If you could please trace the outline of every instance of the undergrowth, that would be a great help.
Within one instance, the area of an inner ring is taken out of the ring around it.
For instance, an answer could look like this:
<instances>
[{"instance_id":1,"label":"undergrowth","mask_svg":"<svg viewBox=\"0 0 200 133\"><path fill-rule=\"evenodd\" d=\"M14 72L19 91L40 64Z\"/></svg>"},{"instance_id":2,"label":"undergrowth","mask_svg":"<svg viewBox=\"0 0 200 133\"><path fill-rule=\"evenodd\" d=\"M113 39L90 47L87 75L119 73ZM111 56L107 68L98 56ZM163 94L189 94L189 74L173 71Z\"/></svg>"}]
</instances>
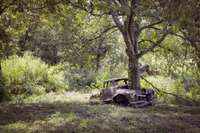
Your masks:
<instances>
[{"instance_id":1,"label":"undergrowth","mask_svg":"<svg viewBox=\"0 0 200 133\"><path fill-rule=\"evenodd\" d=\"M4 80L3 80L5 85L4 88L6 90L4 90L7 96L10 97L18 95L30 95L34 94L38 95L49 92L54 91L58 91L64 89L66 89L66 87L64 79L64 74L56 68L59 66L50 66L45 63L40 59L36 57L34 57L31 53L27 52L23 56L19 56L15 55L9 57L9 58L2 61L2 75Z\"/></svg>"}]
</instances>

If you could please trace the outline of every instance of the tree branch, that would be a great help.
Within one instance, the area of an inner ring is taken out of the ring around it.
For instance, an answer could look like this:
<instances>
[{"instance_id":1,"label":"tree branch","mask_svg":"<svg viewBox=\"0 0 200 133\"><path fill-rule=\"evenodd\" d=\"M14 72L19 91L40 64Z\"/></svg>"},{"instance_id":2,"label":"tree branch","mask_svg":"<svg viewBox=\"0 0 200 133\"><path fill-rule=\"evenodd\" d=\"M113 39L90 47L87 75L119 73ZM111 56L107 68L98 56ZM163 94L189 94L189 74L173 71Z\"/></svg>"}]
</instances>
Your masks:
<instances>
[{"instance_id":1,"label":"tree branch","mask_svg":"<svg viewBox=\"0 0 200 133\"><path fill-rule=\"evenodd\" d=\"M179 54L175 54L177 53L173 50L169 48L166 48L160 45L158 45L158 47L168 51L176 55L177 55ZM153 41L148 39L144 39L138 42L140 44L144 42L149 42L153 44L156 42Z\"/></svg>"},{"instance_id":2,"label":"tree branch","mask_svg":"<svg viewBox=\"0 0 200 133\"><path fill-rule=\"evenodd\" d=\"M106 34L111 30L117 28L116 26L111 26L113 27L110 27L101 32L100 34L95 37L88 39L84 40L83 42L90 42L96 40L100 38L104 35ZM81 48L78 49L78 54L79 52L79 51L85 47L86 46L88 45L82 45ZM111 31L111 33L112 33L112 32ZM83 43L83 44L84 44L85 43Z\"/></svg>"},{"instance_id":3,"label":"tree branch","mask_svg":"<svg viewBox=\"0 0 200 133\"><path fill-rule=\"evenodd\" d=\"M144 30L149 28L157 30L161 30L158 28L154 27L154 26L162 23L163 22L165 21L161 20L160 21L147 25L140 28L139 31L140 33Z\"/></svg>"},{"instance_id":4,"label":"tree branch","mask_svg":"<svg viewBox=\"0 0 200 133\"><path fill-rule=\"evenodd\" d=\"M140 44L144 42L149 42L153 44L156 43L154 41L147 39L143 39L139 41L138 44Z\"/></svg>"},{"instance_id":5,"label":"tree branch","mask_svg":"<svg viewBox=\"0 0 200 133\"><path fill-rule=\"evenodd\" d=\"M113 27L109 27L101 32L100 34L93 38L89 39L88 40L88 41L92 41L98 39L99 38L111 30L117 28L117 26L111 26Z\"/></svg>"},{"instance_id":6,"label":"tree branch","mask_svg":"<svg viewBox=\"0 0 200 133\"><path fill-rule=\"evenodd\" d=\"M116 26L111 26L113 27L109 27L105 29L100 33L99 34L97 32L92 34L97 34L99 35L95 35L97 36L91 38L83 39L81 39L86 37L82 37L78 38L82 41L84 42L82 43L86 42L90 42L96 40L100 38L104 35L106 34L111 30L117 28ZM77 43L77 41L72 41L74 42L70 42L73 43Z\"/></svg>"},{"instance_id":7,"label":"tree branch","mask_svg":"<svg viewBox=\"0 0 200 133\"><path fill-rule=\"evenodd\" d=\"M154 50L156 47L162 43L169 33L170 32L166 32L159 38L161 39L159 39L149 47L150 48L145 49L138 54L138 57L140 57L149 52L150 51Z\"/></svg>"},{"instance_id":8,"label":"tree branch","mask_svg":"<svg viewBox=\"0 0 200 133\"><path fill-rule=\"evenodd\" d=\"M112 11L111 12L112 18L114 22L122 34L123 32L124 34L124 26L120 20L119 17L116 12Z\"/></svg>"},{"instance_id":9,"label":"tree branch","mask_svg":"<svg viewBox=\"0 0 200 133\"><path fill-rule=\"evenodd\" d=\"M86 12L93 16L100 17L104 16L102 15L107 15L111 13L109 12L99 13L99 14L94 12L94 10L92 2L91 2L87 5L90 6L90 9L86 8L88 7L85 7L77 2L73 2L68 0L64 0L69 4L71 4L71 6Z\"/></svg>"},{"instance_id":10,"label":"tree branch","mask_svg":"<svg viewBox=\"0 0 200 133\"><path fill-rule=\"evenodd\" d=\"M184 40L189 40L187 38L179 34L175 33L171 32L173 33L170 33L170 34L180 38Z\"/></svg>"}]
</instances>

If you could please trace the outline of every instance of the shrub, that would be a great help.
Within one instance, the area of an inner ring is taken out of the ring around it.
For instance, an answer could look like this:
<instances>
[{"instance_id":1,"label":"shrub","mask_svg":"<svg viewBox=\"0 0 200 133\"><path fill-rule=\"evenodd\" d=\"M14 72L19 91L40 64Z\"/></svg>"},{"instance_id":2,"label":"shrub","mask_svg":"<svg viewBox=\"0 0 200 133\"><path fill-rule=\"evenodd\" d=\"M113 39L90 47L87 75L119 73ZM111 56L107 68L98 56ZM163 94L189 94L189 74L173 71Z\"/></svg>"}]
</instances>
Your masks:
<instances>
[{"instance_id":1,"label":"shrub","mask_svg":"<svg viewBox=\"0 0 200 133\"><path fill-rule=\"evenodd\" d=\"M64 81L64 77L62 73L56 70L57 68L56 66L52 67L51 65L51 67L46 64L41 60L39 58L35 57L30 53L26 52L22 57L15 55L11 56L7 59L3 61L2 62L2 74L4 79L5 85L6 90L5 91L8 95L29 94L40 94L46 92L53 91L57 91L60 89L64 89L65 87Z\"/></svg>"},{"instance_id":2,"label":"shrub","mask_svg":"<svg viewBox=\"0 0 200 133\"><path fill-rule=\"evenodd\" d=\"M86 89L91 87L92 83L96 82L95 81L95 73L94 73L91 71L82 70L76 69L72 69L71 71L65 74L67 80L69 85L69 88L75 90L81 90Z\"/></svg>"}]
</instances>

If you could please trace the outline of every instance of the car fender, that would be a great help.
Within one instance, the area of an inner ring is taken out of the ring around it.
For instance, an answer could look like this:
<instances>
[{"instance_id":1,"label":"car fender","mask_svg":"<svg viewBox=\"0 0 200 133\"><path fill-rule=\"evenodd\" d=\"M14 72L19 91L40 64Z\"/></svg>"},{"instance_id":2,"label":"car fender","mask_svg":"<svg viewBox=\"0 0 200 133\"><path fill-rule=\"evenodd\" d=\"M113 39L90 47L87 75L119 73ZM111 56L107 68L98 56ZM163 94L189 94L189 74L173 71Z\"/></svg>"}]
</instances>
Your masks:
<instances>
[{"instance_id":1,"label":"car fender","mask_svg":"<svg viewBox=\"0 0 200 133\"><path fill-rule=\"evenodd\" d=\"M117 90L116 91L116 92L113 96L112 98L114 99L116 96L121 95L125 96L129 101L129 96L133 94L133 91L123 89L119 89Z\"/></svg>"}]
</instances>

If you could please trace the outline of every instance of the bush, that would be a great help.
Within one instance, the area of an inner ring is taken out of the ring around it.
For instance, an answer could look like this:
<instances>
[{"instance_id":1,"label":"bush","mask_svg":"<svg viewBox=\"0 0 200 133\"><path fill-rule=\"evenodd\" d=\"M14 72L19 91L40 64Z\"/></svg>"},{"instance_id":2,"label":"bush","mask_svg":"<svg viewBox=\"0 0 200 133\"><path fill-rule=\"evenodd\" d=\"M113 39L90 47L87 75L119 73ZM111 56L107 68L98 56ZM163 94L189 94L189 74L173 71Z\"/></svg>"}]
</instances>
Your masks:
<instances>
[{"instance_id":1,"label":"bush","mask_svg":"<svg viewBox=\"0 0 200 133\"><path fill-rule=\"evenodd\" d=\"M90 88L91 86L95 81L95 73L91 71L88 71L83 69L79 69L75 68L74 70L72 67L70 71L65 73L66 78L67 76L66 80L68 81L69 87L70 89L75 90L81 90Z\"/></svg>"},{"instance_id":2,"label":"bush","mask_svg":"<svg viewBox=\"0 0 200 133\"><path fill-rule=\"evenodd\" d=\"M57 71L57 67L51 67L46 64L41 60L39 58L35 57L30 53L25 53L24 56L20 57L16 55L11 56L7 59L3 61L2 62L2 75L4 79L5 85L6 90L5 91L9 96L13 95L24 94L40 94L46 92L53 91L57 91L60 89L65 89L64 78L63 74L61 72Z\"/></svg>"}]
</instances>

